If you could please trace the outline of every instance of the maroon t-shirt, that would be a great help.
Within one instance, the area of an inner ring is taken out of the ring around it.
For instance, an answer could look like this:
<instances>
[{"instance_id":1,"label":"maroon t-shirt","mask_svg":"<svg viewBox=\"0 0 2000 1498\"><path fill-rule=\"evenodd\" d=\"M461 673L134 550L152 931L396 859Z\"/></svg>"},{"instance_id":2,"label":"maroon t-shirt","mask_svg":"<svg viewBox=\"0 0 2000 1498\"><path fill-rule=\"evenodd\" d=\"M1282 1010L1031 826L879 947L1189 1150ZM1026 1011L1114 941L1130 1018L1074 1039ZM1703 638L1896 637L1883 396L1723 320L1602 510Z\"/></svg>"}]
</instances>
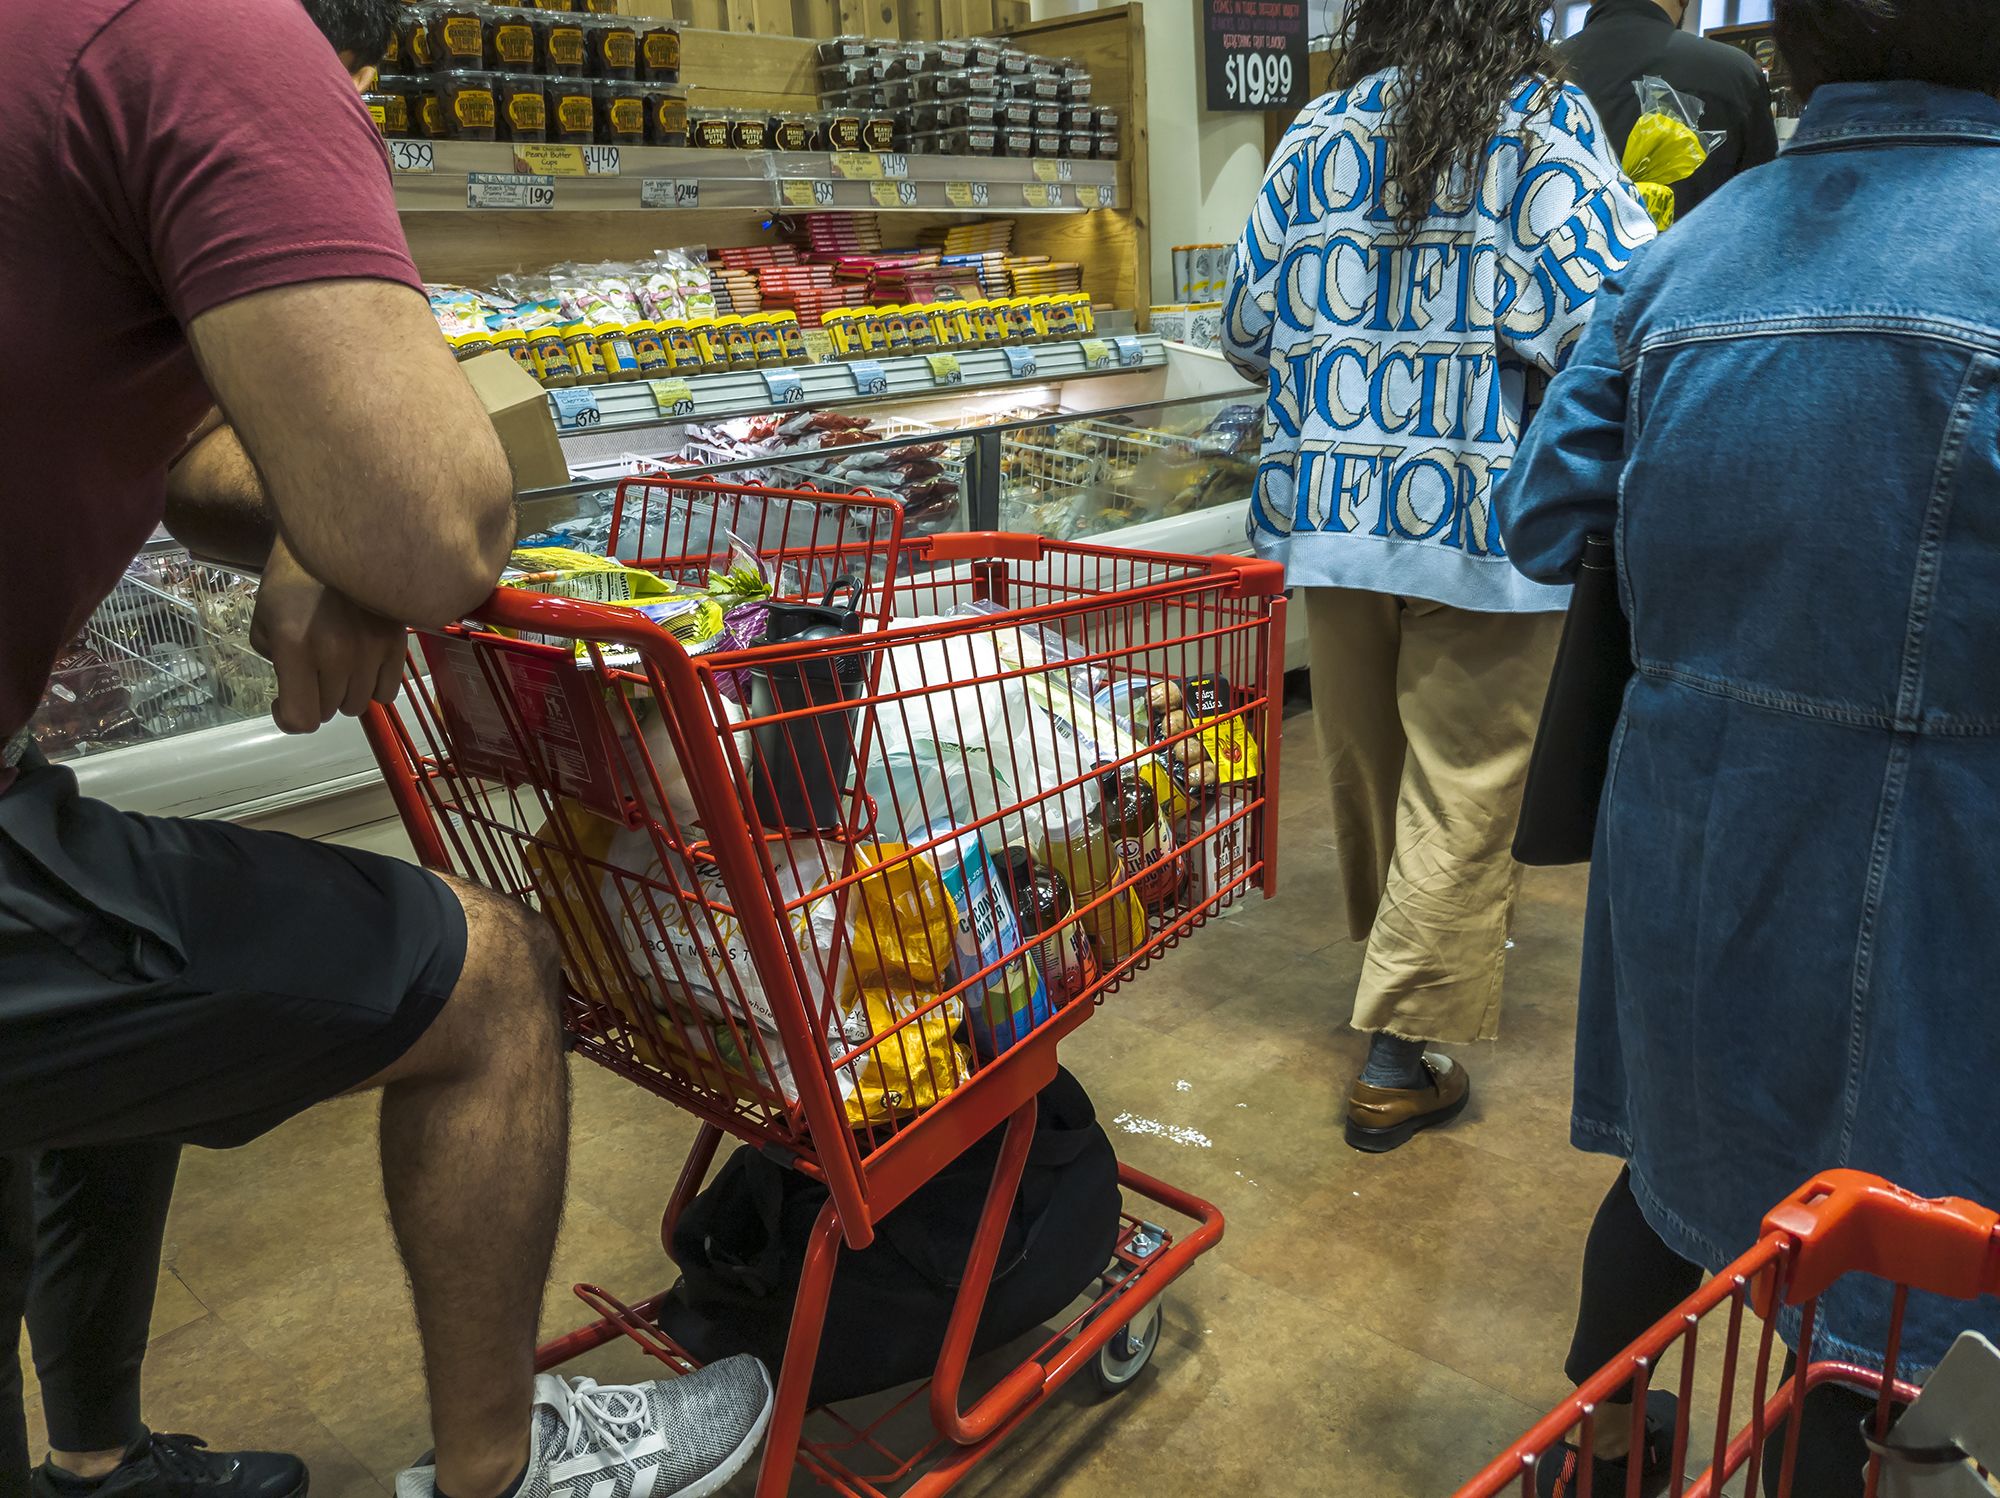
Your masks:
<instances>
[{"instance_id":1,"label":"maroon t-shirt","mask_svg":"<svg viewBox=\"0 0 2000 1498\"><path fill-rule=\"evenodd\" d=\"M166 470L212 402L184 335L189 320L227 301L280 285L357 276L421 286L396 215L384 147L333 51L294 0L80 0L14 5L0 10L0 321L9 351L0 361L0 541L9 556L0 586L0 744L17 732L34 712L54 662L162 520Z\"/></svg>"}]
</instances>

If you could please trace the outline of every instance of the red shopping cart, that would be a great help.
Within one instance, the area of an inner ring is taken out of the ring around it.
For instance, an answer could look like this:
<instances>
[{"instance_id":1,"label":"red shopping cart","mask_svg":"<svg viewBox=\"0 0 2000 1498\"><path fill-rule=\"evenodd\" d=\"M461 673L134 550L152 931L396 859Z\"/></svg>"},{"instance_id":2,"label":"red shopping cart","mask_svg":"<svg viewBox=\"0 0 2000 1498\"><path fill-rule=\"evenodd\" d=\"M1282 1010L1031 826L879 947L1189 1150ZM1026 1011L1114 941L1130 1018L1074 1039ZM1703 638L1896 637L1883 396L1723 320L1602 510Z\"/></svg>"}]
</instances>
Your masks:
<instances>
[{"instance_id":1,"label":"red shopping cart","mask_svg":"<svg viewBox=\"0 0 2000 1498\"><path fill-rule=\"evenodd\" d=\"M1161 1292L1223 1233L1216 1207L1120 1164L1126 1208L1113 1261L1063 1325L966 1408L967 1363L1034 1127L1037 1094L1055 1075L1058 1046L1104 999L1236 899L1274 891L1283 601L1279 568L983 533L905 541L897 505L864 497L643 478L620 486L613 549L657 575L696 587L752 557L773 586L765 644L696 653L632 609L504 588L467 624L424 635L401 702L366 725L422 861L540 906L563 947L568 1029L580 1053L694 1114L701 1127L662 1218L663 1244L706 1177L725 1132L775 1153L826 1189L799 1288L757 1493L785 1492L795 1462L839 1492L942 1493L1080 1370L1112 1388L1131 1382L1157 1345ZM866 1422L808 1408L808 1389L841 1248L866 1248L880 1220L980 1138L1005 1125L998 1161L932 1379ZM631 1303L580 1285L596 1320L541 1350L544 1369L622 1336L679 1372L694 1363L656 1324L661 1295ZM1056 870L1071 894L1054 919L1029 920L1020 882L1037 865Z\"/></svg>"},{"instance_id":2,"label":"red shopping cart","mask_svg":"<svg viewBox=\"0 0 2000 1498\"><path fill-rule=\"evenodd\" d=\"M1877 1399L1866 1493L1875 1498L1881 1482L1893 1410L1916 1399L1921 1391L1899 1376L1902 1325L1911 1290L1967 1301L2000 1293L2000 1215L1963 1200L1923 1200L1876 1178L1850 1171L1832 1171L1809 1183L1767 1217L1760 1242L1602 1370L1457 1494L1457 1498L1534 1496L1540 1459L1567 1443L1577 1449L1578 1461L1570 1492L1593 1493L1595 1439L1601 1418L1631 1419L1632 1450L1642 1445L1646 1397L1665 1358L1678 1353L1678 1413L1667 1492L1681 1498L1714 1498L1741 1472L1745 1494L1761 1493L1766 1461L1775 1465L1778 1498L1791 1498L1799 1457L1800 1421L1793 1417L1806 1393L1827 1383L1845 1384ZM1882 1371L1814 1357L1817 1299L1845 1275L1869 1275L1895 1287ZM1693 1440L1698 1366L1705 1355L1721 1357L1712 1446L1704 1453ZM1797 1370L1773 1392L1770 1385L1778 1313L1786 1308L1798 1313ZM1629 1498L1639 1498L1643 1473L1633 1461L1623 1489ZM1629 1388L1632 1404L1607 1408L1605 1400ZM1748 1418L1736 1424L1739 1401Z\"/></svg>"}]
</instances>

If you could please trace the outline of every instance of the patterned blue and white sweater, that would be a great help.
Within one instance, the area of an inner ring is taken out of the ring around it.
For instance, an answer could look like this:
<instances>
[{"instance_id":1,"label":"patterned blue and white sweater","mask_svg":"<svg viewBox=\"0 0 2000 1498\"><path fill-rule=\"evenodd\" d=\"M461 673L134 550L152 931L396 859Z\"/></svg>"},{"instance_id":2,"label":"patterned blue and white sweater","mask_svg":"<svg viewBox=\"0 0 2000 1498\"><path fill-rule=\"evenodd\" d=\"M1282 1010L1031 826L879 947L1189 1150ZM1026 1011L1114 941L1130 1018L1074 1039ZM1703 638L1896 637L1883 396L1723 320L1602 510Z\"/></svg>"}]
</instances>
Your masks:
<instances>
[{"instance_id":1,"label":"patterned blue and white sweater","mask_svg":"<svg viewBox=\"0 0 2000 1498\"><path fill-rule=\"evenodd\" d=\"M1246 375L1268 382L1261 463L1250 511L1249 534L1258 555L1285 563L1289 584L1360 588L1497 613L1563 609L1568 590L1530 582L1508 564L1490 500L1512 461L1526 414L1585 328L1598 287L1656 234L1582 92L1565 84L1549 106L1530 113L1543 84L1528 81L1508 105L1479 166L1477 188L1462 213L1436 207L1407 241L1397 228L1386 168L1399 75L1392 69L1314 103L1281 141L1235 255L1224 323L1225 352Z\"/></svg>"}]
</instances>

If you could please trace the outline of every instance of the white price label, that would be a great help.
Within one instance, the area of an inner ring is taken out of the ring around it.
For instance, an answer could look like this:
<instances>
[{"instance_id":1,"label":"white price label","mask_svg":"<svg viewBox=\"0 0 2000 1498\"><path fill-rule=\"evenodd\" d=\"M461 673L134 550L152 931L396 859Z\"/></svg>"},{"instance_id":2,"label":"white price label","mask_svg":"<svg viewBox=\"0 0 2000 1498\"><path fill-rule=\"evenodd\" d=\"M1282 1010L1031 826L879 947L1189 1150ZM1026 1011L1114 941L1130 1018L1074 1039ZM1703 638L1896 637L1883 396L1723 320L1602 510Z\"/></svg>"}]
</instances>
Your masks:
<instances>
[{"instance_id":1,"label":"white price label","mask_svg":"<svg viewBox=\"0 0 2000 1498\"><path fill-rule=\"evenodd\" d=\"M889 394L889 382L885 371L878 362L871 360L859 360L850 365L857 393L864 396L880 396Z\"/></svg>"},{"instance_id":2,"label":"white price label","mask_svg":"<svg viewBox=\"0 0 2000 1498\"><path fill-rule=\"evenodd\" d=\"M429 141L401 139L387 141L387 145L393 169L400 173L432 173L435 169L435 154L433 144Z\"/></svg>"},{"instance_id":3,"label":"white price label","mask_svg":"<svg viewBox=\"0 0 2000 1498\"><path fill-rule=\"evenodd\" d=\"M536 175L472 173L467 178L467 206L474 209L551 210L555 203L555 182L553 177Z\"/></svg>"},{"instance_id":4,"label":"white price label","mask_svg":"<svg viewBox=\"0 0 2000 1498\"><path fill-rule=\"evenodd\" d=\"M1057 160L1057 180L1065 182L1073 180L1074 172L1072 161L1066 158Z\"/></svg>"},{"instance_id":5,"label":"white price label","mask_svg":"<svg viewBox=\"0 0 2000 1498\"><path fill-rule=\"evenodd\" d=\"M1225 93L1234 103L1255 107L1278 103L1290 97L1294 82L1294 69L1291 57L1283 52L1251 52L1233 53L1225 61L1223 71Z\"/></svg>"},{"instance_id":6,"label":"white price label","mask_svg":"<svg viewBox=\"0 0 2000 1498\"><path fill-rule=\"evenodd\" d=\"M1015 379L1026 379L1035 377L1039 370L1033 348L1009 345L1002 349L1009 367L1010 376Z\"/></svg>"},{"instance_id":7,"label":"white price label","mask_svg":"<svg viewBox=\"0 0 2000 1498\"><path fill-rule=\"evenodd\" d=\"M594 428L601 423L602 417L594 392L585 386L549 390L548 395L556 410L559 430L578 431Z\"/></svg>"},{"instance_id":8,"label":"white price label","mask_svg":"<svg viewBox=\"0 0 2000 1498\"><path fill-rule=\"evenodd\" d=\"M1120 367L1136 367L1144 363L1144 348L1139 338L1129 335L1115 337L1112 341Z\"/></svg>"},{"instance_id":9,"label":"white price label","mask_svg":"<svg viewBox=\"0 0 2000 1498\"><path fill-rule=\"evenodd\" d=\"M981 208L988 206L990 199L990 193L988 184L984 182L973 182L971 186L971 201L973 206Z\"/></svg>"},{"instance_id":10,"label":"white price label","mask_svg":"<svg viewBox=\"0 0 2000 1498\"><path fill-rule=\"evenodd\" d=\"M781 195L785 203L795 206L828 206L834 201L834 186L830 180L818 180L786 179L781 182Z\"/></svg>"},{"instance_id":11,"label":"white price label","mask_svg":"<svg viewBox=\"0 0 2000 1498\"><path fill-rule=\"evenodd\" d=\"M805 400L805 392L798 375L790 370L775 369L762 372L770 399L774 406L802 405Z\"/></svg>"},{"instance_id":12,"label":"white price label","mask_svg":"<svg viewBox=\"0 0 2000 1498\"><path fill-rule=\"evenodd\" d=\"M618 147L607 145L592 145L580 147L586 174L616 176L620 174L620 153Z\"/></svg>"},{"instance_id":13,"label":"white price label","mask_svg":"<svg viewBox=\"0 0 2000 1498\"><path fill-rule=\"evenodd\" d=\"M1096 189L1096 203L1099 208L1109 208L1115 205L1116 191L1114 184L1100 184Z\"/></svg>"},{"instance_id":14,"label":"white price label","mask_svg":"<svg viewBox=\"0 0 2000 1498\"><path fill-rule=\"evenodd\" d=\"M879 158L882 176L886 179L903 179L908 177L909 165L907 156L902 154L881 154Z\"/></svg>"},{"instance_id":15,"label":"white price label","mask_svg":"<svg viewBox=\"0 0 2000 1498\"><path fill-rule=\"evenodd\" d=\"M696 179L644 178L641 182L640 205L645 208L666 208L695 209L699 207L700 181Z\"/></svg>"}]
</instances>

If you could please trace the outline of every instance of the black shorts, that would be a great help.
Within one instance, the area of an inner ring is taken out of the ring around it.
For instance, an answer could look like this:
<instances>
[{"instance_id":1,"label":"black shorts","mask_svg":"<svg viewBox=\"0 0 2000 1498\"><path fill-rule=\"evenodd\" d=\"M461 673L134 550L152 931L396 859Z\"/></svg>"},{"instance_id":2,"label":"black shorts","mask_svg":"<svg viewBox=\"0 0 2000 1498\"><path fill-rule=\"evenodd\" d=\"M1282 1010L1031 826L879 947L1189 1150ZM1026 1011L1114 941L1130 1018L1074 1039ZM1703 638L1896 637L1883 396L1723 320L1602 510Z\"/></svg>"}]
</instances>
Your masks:
<instances>
[{"instance_id":1,"label":"black shorts","mask_svg":"<svg viewBox=\"0 0 2000 1498\"><path fill-rule=\"evenodd\" d=\"M0 792L0 1152L155 1139L221 1148L242 1144L314 1104L353 1089L401 1057L429 1027L457 982L465 958L466 922L456 894L426 870L388 858L217 822L157 819L128 814L79 795L73 774L30 753L15 784Z\"/></svg>"}]
</instances>

